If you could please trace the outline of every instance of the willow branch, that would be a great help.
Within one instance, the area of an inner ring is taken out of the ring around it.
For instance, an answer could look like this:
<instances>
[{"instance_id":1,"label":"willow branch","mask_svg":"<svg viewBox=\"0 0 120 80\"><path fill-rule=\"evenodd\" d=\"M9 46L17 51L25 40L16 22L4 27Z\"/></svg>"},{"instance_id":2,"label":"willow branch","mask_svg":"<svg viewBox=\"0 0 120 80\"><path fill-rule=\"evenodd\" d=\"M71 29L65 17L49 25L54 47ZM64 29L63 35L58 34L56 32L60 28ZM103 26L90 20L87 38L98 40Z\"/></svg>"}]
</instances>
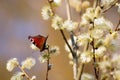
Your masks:
<instances>
[{"instance_id":1,"label":"willow branch","mask_svg":"<svg viewBox=\"0 0 120 80\"><path fill-rule=\"evenodd\" d=\"M48 80L48 75L50 68L51 70L50 61L50 56L49 47L49 45L47 49L48 53L47 65L46 78L46 80Z\"/></svg>"},{"instance_id":2,"label":"willow branch","mask_svg":"<svg viewBox=\"0 0 120 80\"><path fill-rule=\"evenodd\" d=\"M65 42L70 50L70 52L71 52L73 57L75 57L74 53L67 40L63 31L63 30L60 29L60 31Z\"/></svg>"},{"instance_id":3,"label":"willow branch","mask_svg":"<svg viewBox=\"0 0 120 80\"><path fill-rule=\"evenodd\" d=\"M86 65L82 63L78 72L79 77L78 78L77 80L81 80L81 77L84 70L84 65Z\"/></svg>"},{"instance_id":4,"label":"willow branch","mask_svg":"<svg viewBox=\"0 0 120 80\"><path fill-rule=\"evenodd\" d=\"M106 12L114 6L115 6L115 4L119 1L117 0L112 4L111 5L111 6L104 10L103 13L105 13Z\"/></svg>"},{"instance_id":5,"label":"willow branch","mask_svg":"<svg viewBox=\"0 0 120 80\"><path fill-rule=\"evenodd\" d=\"M68 20L71 20L71 12L70 7L69 0L66 0L66 6L67 16Z\"/></svg>"},{"instance_id":6,"label":"willow branch","mask_svg":"<svg viewBox=\"0 0 120 80\"><path fill-rule=\"evenodd\" d=\"M115 31L118 31L119 28L118 28L120 24L120 18L119 21L115 29Z\"/></svg>"},{"instance_id":7,"label":"willow branch","mask_svg":"<svg viewBox=\"0 0 120 80\"><path fill-rule=\"evenodd\" d=\"M98 74L96 67L96 62L95 53L94 40L94 38L92 42L93 53L93 57L94 65L93 63L94 67L94 70L96 79L98 80L99 77Z\"/></svg>"},{"instance_id":8,"label":"willow branch","mask_svg":"<svg viewBox=\"0 0 120 80\"><path fill-rule=\"evenodd\" d=\"M47 61L47 69L46 76L46 80L48 80L48 76L49 68L49 58Z\"/></svg>"}]
</instances>

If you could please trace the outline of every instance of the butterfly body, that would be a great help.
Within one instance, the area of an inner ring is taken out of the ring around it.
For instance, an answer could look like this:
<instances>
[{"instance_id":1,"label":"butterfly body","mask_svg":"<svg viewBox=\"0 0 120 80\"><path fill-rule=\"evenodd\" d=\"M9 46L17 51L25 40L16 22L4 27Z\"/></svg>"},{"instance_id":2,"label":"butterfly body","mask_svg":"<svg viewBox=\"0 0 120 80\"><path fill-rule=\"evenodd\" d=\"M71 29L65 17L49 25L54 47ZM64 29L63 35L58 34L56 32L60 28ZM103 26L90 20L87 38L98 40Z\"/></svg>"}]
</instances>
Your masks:
<instances>
[{"instance_id":1,"label":"butterfly body","mask_svg":"<svg viewBox=\"0 0 120 80\"><path fill-rule=\"evenodd\" d=\"M36 47L40 49L41 52L46 49L46 41L48 37L49 36L45 37L41 35L37 35L35 36L28 36L28 38Z\"/></svg>"}]
</instances>

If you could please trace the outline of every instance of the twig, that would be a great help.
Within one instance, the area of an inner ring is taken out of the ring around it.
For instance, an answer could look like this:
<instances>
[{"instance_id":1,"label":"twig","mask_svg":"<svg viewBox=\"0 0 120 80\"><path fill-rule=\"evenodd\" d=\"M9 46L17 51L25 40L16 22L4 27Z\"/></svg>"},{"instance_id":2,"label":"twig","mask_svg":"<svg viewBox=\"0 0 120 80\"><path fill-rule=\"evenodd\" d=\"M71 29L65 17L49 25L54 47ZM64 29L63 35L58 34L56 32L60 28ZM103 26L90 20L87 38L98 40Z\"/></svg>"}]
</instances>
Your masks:
<instances>
[{"instance_id":1,"label":"twig","mask_svg":"<svg viewBox=\"0 0 120 80\"><path fill-rule=\"evenodd\" d=\"M114 6L115 6L115 4L119 1L117 0L112 4L110 4L112 5L103 11L101 12L105 13L106 12Z\"/></svg>"},{"instance_id":2,"label":"twig","mask_svg":"<svg viewBox=\"0 0 120 80\"><path fill-rule=\"evenodd\" d=\"M118 28L120 24L120 18L119 21L115 29L115 31L118 31L119 28Z\"/></svg>"},{"instance_id":3,"label":"twig","mask_svg":"<svg viewBox=\"0 0 120 80\"><path fill-rule=\"evenodd\" d=\"M93 57L94 65L93 63L94 67L94 70L96 78L98 80L98 75L96 67L96 62L95 53L94 40L94 38L92 42L93 53Z\"/></svg>"},{"instance_id":4,"label":"twig","mask_svg":"<svg viewBox=\"0 0 120 80\"><path fill-rule=\"evenodd\" d=\"M27 79L30 80L31 79L28 75L20 65L18 65L19 69L23 72Z\"/></svg>"},{"instance_id":5,"label":"twig","mask_svg":"<svg viewBox=\"0 0 120 80\"><path fill-rule=\"evenodd\" d=\"M46 80L48 80L48 73L51 68L49 61L50 56L49 47L49 45L47 49L48 53L47 65L46 78Z\"/></svg>"},{"instance_id":6,"label":"twig","mask_svg":"<svg viewBox=\"0 0 120 80\"><path fill-rule=\"evenodd\" d=\"M70 50L71 53L74 58L76 56L73 51L68 42L63 31L63 30L60 29L60 31L65 42Z\"/></svg>"},{"instance_id":7,"label":"twig","mask_svg":"<svg viewBox=\"0 0 120 80\"><path fill-rule=\"evenodd\" d=\"M67 16L68 20L71 20L71 14L70 7L69 0L65 0L66 2L66 6Z\"/></svg>"},{"instance_id":8,"label":"twig","mask_svg":"<svg viewBox=\"0 0 120 80\"><path fill-rule=\"evenodd\" d=\"M82 73L83 73L85 63L84 65L82 62L80 70L78 74L79 74L78 80L81 80Z\"/></svg>"},{"instance_id":9,"label":"twig","mask_svg":"<svg viewBox=\"0 0 120 80\"><path fill-rule=\"evenodd\" d=\"M47 69L46 76L46 80L48 80L48 76L49 68L49 58L47 61Z\"/></svg>"},{"instance_id":10,"label":"twig","mask_svg":"<svg viewBox=\"0 0 120 80\"><path fill-rule=\"evenodd\" d=\"M78 70L78 62L77 58L72 59L74 60L73 68L74 80L77 80Z\"/></svg>"}]
</instances>

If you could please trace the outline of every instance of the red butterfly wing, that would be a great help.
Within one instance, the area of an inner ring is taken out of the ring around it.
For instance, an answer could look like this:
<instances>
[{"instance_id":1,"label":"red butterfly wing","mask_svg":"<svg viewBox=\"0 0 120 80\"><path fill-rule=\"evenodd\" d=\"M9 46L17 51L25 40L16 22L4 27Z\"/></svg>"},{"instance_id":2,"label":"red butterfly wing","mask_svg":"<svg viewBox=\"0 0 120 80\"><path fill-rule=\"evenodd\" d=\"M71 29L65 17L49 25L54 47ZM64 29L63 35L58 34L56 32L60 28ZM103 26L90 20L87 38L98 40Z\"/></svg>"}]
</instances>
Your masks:
<instances>
[{"instance_id":1,"label":"red butterfly wing","mask_svg":"<svg viewBox=\"0 0 120 80\"><path fill-rule=\"evenodd\" d=\"M35 47L38 47L40 50L41 51L45 50L46 41L48 37L49 36L46 37L39 35L35 36L29 36L28 39L30 39L33 44L37 46Z\"/></svg>"}]
</instances>

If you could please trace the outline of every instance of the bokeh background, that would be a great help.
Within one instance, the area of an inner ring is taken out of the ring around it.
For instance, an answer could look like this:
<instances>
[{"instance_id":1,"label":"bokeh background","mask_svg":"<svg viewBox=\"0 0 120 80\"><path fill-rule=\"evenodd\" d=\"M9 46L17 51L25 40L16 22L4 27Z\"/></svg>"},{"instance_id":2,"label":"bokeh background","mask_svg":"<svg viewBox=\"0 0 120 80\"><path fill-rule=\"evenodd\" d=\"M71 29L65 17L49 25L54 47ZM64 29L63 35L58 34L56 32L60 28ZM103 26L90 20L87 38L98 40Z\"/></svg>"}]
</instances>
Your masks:
<instances>
[{"instance_id":1,"label":"bokeh background","mask_svg":"<svg viewBox=\"0 0 120 80\"><path fill-rule=\"evenodd\" d=\"M0 0L0 80L10 80L10 79L14 72L15 72L19 69L12 70L14 71L11 73L6 70L6 64L8 60L15 57L18 58L19 62L20 62L28 57L32 57L36 59L37 63L30 71L26 70L26 71L30 76L35 75L37 76L37 80L45 80L46 67L46 63L42 64L38 61L38 57L40 53L37 51L32 50L30 47L30 43L28 39L28 35L36 35L40 34L44 36L45 36L49 35L48 42L51 45L56 45L60 46L60 50L61 52L59 56L52 56L51 61L49 62L53 63L53 67L51 71L49 73L49 80L73 80L72 67L68 62L69 62L68 55L65 51L64 48L64 42L60 33L58 32L60 31L55 31L54 29L50 27L50 21L44 21L41 16L41 10L42 6L46 3L47 0ZM119 17L116 7L114 7L111 9L106 13L104 15L113 22L116 27ZM56 8L56 13L57 13L65 19L66 19L66 16L65 3L63 2L62 6L58 8ZM73 9L72 10L72 16L73 20L78 21L79 21L79 13L75 13L77 12ZM87 68L88 67L86 64L85 69L86 67L85 72L86 71L92 72L93 69ZM68 35L67 32L66 35Z\"/></svg>"}]
</instances>

